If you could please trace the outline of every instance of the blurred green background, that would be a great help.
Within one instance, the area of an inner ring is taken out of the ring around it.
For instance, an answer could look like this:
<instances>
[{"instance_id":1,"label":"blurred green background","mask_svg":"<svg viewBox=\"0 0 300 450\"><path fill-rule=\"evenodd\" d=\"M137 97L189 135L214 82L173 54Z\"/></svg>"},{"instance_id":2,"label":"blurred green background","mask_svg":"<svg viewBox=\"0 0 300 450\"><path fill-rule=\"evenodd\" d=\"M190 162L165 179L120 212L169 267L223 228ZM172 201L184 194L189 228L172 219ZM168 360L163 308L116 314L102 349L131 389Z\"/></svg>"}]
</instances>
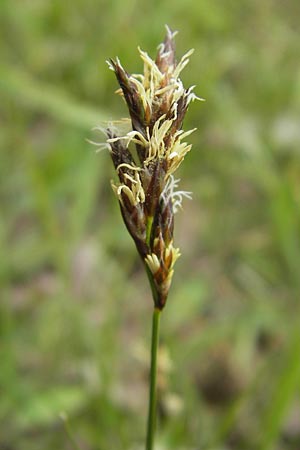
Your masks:
<instances>
[{"instance_id":1,"label":"blurred green background","mask_svg":"<svg viewBox=\"0 0 300 450\"><path fill-rule=\"evenodd\" d=\"M300 241L300 48L299 29L300 3L296 0L227 0L98 1L94 0L0 0L0 174L1 180L0 259L0 450L42 450L75 449L74 439L82 450L143 449L147 400L147 373L152 303L148 284L132 242L123 225L109 181L114 176L108 152L97 153L85 139L103 139L90 131L100 120L127 117L126 107L114 92L118 85L104 60L118 55L129 72L141 72L142 64L137 52L138 44L153 56L164 35L164 23L181 32L177 37L178 57L192 47L196 51L182 75L185 86L197 84L196 93L207 101L191 105L184 128L199 128L190 138L193 148L180 171L182 189L193 191L193 201L185 201L183 211L176 216L176 243L182 251L162 323L162 344L159 375L160 417L157 449L202 450L287 450L300 448L300 334L299 327ZM60 414L69 417L65 426Z\"/></svg>"}]
</instances>

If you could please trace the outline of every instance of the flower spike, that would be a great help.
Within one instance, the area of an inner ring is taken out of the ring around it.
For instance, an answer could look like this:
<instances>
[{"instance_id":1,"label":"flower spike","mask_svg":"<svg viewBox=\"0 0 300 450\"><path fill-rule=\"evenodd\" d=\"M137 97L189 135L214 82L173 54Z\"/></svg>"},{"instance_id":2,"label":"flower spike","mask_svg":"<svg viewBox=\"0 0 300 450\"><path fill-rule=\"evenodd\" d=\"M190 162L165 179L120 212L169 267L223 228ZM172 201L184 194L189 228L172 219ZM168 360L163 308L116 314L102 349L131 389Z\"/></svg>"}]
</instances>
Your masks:
<instances>
[{"instance_id":1,"label":"flower spike","mask_svg":"<svg viewBox=\"0 0 300 450\"><path fill-rule=\"evenodd\" d=\"M132 129L125 134L120 134L113 124L106 129L107 140L105 145L109 147L111 156L119 182L112 182L112 187L118 199L123 219L130 234L145 265L153 293L155 307L161 311L165 306L174 271L174 265L180 254L179 249L173 246L174 215L181 206L183 198L191 199L191 193L178 190L179 181L174 178L174 173L192 147L185 140L194 130L184 131L182 127L184 118L190 103L195 100L202 100L193 93L194 86L185 89L179 76L188 63L193 50L188 51L177 64L175 54L175 33L167 27L164 41L159 45L155 60L138 47L138 50L144 66L143 74L130 74L122 67L119 58L108 60L109 68L114 72L120 87L118 91L124 98L130 115Z\"/></svg>"}]
</instances>

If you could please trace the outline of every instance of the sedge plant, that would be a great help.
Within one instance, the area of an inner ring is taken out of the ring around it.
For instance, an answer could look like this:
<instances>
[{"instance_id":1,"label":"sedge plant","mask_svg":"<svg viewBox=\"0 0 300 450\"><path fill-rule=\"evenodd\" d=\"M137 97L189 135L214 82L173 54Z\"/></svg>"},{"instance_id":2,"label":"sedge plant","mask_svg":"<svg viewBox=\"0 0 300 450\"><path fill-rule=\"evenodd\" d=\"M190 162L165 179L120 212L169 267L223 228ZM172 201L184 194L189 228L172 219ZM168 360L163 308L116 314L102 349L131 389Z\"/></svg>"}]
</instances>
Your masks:
<instances>
[{"instance_id":1,"label":"sedge plant","mask_svg":"<svg viewBox=\"0 0 300 450\"><path fill-rule=\"evenodd\" d=\"M105 128L107 139L105 146L109 149L118 181L112 181L112 187L118 199L123 220L135 244L142 261L150 283L154 305L152 324L152 334L149 391L149 405L146 440L146 450L153 450L156 420L156 380L160 317L166 303L174 271L174 265L180 254L179 249L173 244L174 215L181 206L184 197L191 198L191 193L178 189L179 181L174 174L192 147L185 140L195 129L184 131L182 127L184 118L190 103L198 97L193 93L194 85L186 90L180 78L180 73L188 63L193 50L186 53L177 64L175 57L175 33L167 27L165 39L159 46L155 61L145 52L138 48L144 67L143 74L129 74L122 66L119 59L108 61L109 67L115 74L120 88L117 92L125 99L130 115L130 129L125 133L120 132L114 122Z\"/></svg>"}]
</instances>

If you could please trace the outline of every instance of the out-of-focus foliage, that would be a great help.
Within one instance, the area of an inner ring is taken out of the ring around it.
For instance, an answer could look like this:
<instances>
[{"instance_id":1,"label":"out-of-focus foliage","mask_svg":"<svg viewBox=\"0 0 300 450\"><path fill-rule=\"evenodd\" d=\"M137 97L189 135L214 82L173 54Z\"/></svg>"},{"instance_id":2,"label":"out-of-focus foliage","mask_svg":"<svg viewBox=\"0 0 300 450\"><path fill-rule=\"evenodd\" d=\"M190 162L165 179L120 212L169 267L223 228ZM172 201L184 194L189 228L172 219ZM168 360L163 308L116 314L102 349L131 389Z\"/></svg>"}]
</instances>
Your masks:
<instances>
[{"instance_id":1,"label":"out-of-focus foliage","mask_svg":"<svg viewBox=\"0 0 300 450\"><path fill-rule=\"evenodd\" d=\"M97 154L85 138L103 139L89 131L102 120L127 116L126 108L114 93L116 83L104 60L117 55L131 73L142 70L136 49L138 45L153 55L164 34L164 23L180 31L177 39L179 56L192 46L196 51L182 77L186 85L197 84L197 94L206 98L206 103L192 104L188 116L186 128L199 128L191 137L194 147L181 169L182 189L194 191L194 198L176 218L176 241L183 253L177 264L172 291L162 320L163 344L160 363L161 416L158 437L159 449L227 449L298 450L300 446L300 338L299 315L300 266L300 48L299 29L300 3L295 0L230 0L222 2L215 0L108 1L82 0L1 0L0 5L0 149L1 204L0 227L0 273L1 291L0 314L0 448L8 450L73 449L60 416L63 411L68 417L66 427L82 449L139 449L143 446L147 392L147 372L152 301L150 291L133 244L124 229L108 182L113 173L107 152Z\"/></svg>"}]
</instances>

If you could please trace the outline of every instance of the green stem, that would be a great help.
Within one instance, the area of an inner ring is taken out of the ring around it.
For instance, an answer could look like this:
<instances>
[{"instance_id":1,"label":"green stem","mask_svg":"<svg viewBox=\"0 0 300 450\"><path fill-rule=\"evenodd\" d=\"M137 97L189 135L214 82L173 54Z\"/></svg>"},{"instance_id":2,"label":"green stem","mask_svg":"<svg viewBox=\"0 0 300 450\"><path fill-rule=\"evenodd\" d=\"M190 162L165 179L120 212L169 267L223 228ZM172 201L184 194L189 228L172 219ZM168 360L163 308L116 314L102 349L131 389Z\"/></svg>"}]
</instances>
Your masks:
<instances>
[{"instance_id":1,"label":"green stem","mask_svg":"<svg viewBox=\"0 0 300 450\"><path fill-rule=\"evenodd\" d=\"M80 446L79 446L74 437L71 430L68 417L64 412L60 414L60 417L63 422L65 432L70 442L73 446L74 450L81 450Z\"/></svg>"},{"instance_id":2,"label":"green stem","mask_svg":"<svg viewBox=\"0 0 300 450\"><path fill-rule=\"evenodd\" d=\"M156 382L157 372L157 356L159 341L159 331L160 315L161 311L156 307L153 312L152 328L151 351L150 383L149 398L149 407L148 414L147 431L146 446L146 450L153 450L156 421L156 414L157 392Z\"/></svg>"},{"instance_id":3,"label":"green stem","mask_svg":"<svg viewBox=\"0 0 300 450\"><path fill-rule=\"evenodd\" d=\"M146 243L149 247L150 246L151 232L152 231L153 219L154 219L153 216L149 216L147 220L146 227Z\"/></svg>"}]
</instances>

